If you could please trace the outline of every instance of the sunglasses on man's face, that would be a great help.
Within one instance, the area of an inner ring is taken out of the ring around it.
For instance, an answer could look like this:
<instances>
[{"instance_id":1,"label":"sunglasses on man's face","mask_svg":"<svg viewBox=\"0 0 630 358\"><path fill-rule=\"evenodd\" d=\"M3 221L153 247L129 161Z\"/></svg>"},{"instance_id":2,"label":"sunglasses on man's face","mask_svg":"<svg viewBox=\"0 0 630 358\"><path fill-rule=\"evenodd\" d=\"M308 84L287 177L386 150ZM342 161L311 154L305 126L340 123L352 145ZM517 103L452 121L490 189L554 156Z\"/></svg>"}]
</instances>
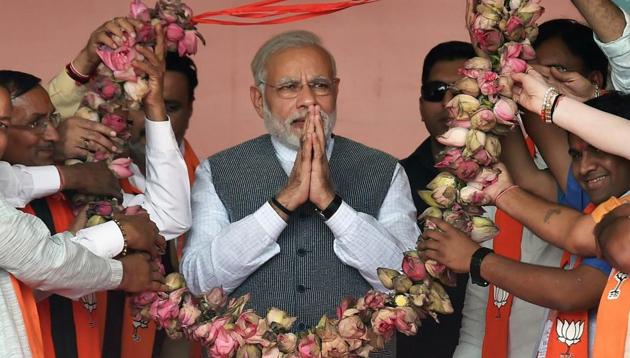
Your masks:
<instances>
[{"instance_id":1,"label":"sunglasses on man's face","mask_svg":"<svg viewBox=\"0 0 630 358\"><path fill-rule=\"evenodd\" d=\"M422 85L421 90L421 94L423 99L427 101L434 102L441 102L443 99L446 93L452 86L442 81L430 81Z\"/></svg>"}]
</instances>

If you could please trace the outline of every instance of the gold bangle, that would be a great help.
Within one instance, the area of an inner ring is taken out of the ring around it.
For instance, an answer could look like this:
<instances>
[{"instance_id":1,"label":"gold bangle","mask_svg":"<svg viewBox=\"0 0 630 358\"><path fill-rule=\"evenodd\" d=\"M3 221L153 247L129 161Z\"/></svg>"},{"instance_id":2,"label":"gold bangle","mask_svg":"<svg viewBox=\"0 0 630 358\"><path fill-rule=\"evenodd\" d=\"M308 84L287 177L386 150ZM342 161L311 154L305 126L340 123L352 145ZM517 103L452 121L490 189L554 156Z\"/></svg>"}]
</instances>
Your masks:
<instances>
[{"instance_id":1,"label":"gold bangle","mask_svg":"<svg viewBox=\"0 0 630 358\"><path fill-rule=\"evenodd\" d=\"M119 220L115 219L112 219L114 222L119 228L123 237L123 246L122 250L119 255L123 257L127 255L128 247L128 243L126 233L122 225Z\"/></svg>"}]
</instances>

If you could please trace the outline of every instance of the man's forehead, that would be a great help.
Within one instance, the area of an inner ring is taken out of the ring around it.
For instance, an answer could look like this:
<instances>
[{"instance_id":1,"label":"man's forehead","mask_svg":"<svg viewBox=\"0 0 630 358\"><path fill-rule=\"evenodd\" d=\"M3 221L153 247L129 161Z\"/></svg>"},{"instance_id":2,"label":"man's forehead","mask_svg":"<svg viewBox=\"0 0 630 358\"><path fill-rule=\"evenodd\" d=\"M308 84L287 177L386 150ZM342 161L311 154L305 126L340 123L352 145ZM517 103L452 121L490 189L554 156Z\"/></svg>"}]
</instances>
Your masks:
<instances>
[{"instance_id":1,"label":"man's forehead","mask_svg":"<svg viewBox=\"0 0 630 358\"><path fill-rule=\"evenodd\" d=\"M329 58L323 50L317 47L302 47L300 48L290 48L282 50L270 56L267 62L266 67L269 76L276 79L289 78L295 78L299 79L303 74L310 78L321 77L329 77L332 73L332 65Z\"/></svg>"},{"instance_id":2,"label":"man's forehead","mask_svg":"<svg viewBox=\"0 0 630 358\"><path fill-rule=\"evenodd\" d=\"M441 81L449 83L453 82L457 80L462 77L458 72L459 69L462 68L466 60L467 59L456 59L452 60L445 60L437 61L432 67L428 76L428 81Z\"/></svg>"}]
</instances>

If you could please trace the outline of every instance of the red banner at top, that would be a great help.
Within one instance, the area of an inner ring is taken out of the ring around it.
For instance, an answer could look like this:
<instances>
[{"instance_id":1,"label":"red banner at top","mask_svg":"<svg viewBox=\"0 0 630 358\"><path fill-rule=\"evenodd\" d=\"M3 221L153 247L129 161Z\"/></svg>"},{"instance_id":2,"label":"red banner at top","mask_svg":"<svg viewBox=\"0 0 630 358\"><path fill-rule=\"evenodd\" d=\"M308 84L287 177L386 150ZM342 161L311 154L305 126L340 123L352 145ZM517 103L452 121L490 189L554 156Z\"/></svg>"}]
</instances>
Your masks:
<instances>
[{"instance_id":1,"label":"red banner at top","mask_svg":"<svg viewBox=\"0 0 630 358\"><path fill-rule=\"evenodd\" d=\"M367 4L379 0L353 0L330 3L314 4L277 5L287 0L264 0L233 8L215 11L205 12L193 17L192 22L199 24L240 25L263 25L287 23L306 19L318 16L329 14L355 6ZM248 19L252 21L227 20L217 19L217 17L234 17L240 19Z\"/></svg>"}]
</instances>

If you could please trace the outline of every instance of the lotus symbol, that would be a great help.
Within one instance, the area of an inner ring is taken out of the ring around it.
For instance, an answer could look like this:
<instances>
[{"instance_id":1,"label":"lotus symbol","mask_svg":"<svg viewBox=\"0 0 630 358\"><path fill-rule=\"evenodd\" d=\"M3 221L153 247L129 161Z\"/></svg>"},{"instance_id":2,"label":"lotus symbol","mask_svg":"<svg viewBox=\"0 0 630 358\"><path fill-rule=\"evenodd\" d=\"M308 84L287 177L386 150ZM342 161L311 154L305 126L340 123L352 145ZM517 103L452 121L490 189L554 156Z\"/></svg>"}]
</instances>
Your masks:
<instances>
[{"instance_id":1,"label":"lotus symbol","mask_svg":"<svg viewBox=\"0 0 630 358\"><path fill-rule=\"evenodd\" d=\"M621 286L626 279L628 279L628 274L621 272L617 272L614 277L617 281L617 283L615 287L609 292L607 296L608 300L613 300L619 298L619 297L621 293Z\"/></svg>"},{"instance_id":2,"label":"lotus symbol","mask_svg":"<svg viewBox=\"0 0 630 358\"><path fill-rule=\"evenodd\" d=\"M141 341L141 337L138 333L139 328L147 328L149 323L149 321L145 319L138 315L137 315L133 318L132 323L133 327L132 340L136 342L140 342Z\"/></svg>"},{"instance_id":3,"label":"lotus symbol","mask_svg":"<svg viewBox=\"0 0 630 358\"><path fill-rule=\"evenodd\" d=\"M95 327L96 323L93 318L93 311L95 311L97 307L97 302L95 293L92 293L81 297L80 300L83 306L90 314L90 322L88 323L89 327Z\"/></svg>"},{"instance_id":4,"label":"lotus symbol","mask_svg":"<svg viewBox=\"0 0 630 358\"><path fill-rule=\"evenodd\" d=\"M509 295L509 293L502 289L498 287L494 286L493 297L494 304L497 308L498 313L496 318L500 318L501 317L500 310L504 305L506 305Z\"/></svg>"},{"instance_id":5,"label":"lotus symbol","mask_svg":"<svg viewBox=\"0 0 630 358\"><path fill-rule=\"evenodd\" d=\"M567 351L560 357L572 357L570 350L571 346L579 342L582 336L584 328L584 321L569 321L565 320L557 319L556 325L556 330L559 341L567 345Z\"/></svg>"}]
</instances>

